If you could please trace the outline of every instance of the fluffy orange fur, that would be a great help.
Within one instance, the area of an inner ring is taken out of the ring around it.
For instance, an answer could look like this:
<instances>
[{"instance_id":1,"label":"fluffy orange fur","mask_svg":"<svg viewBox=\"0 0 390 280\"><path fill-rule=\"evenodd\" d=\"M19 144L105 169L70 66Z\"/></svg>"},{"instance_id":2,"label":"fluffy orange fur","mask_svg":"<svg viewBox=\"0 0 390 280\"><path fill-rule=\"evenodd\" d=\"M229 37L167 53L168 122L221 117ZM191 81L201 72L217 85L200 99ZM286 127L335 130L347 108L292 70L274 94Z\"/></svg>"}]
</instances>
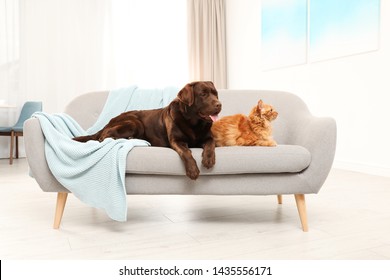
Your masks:
<instances>
[{"instance_id":1,"label":"fluffy orange fur","mask_svg":"<svg viewBox=\"0 0 390 280\"><path fill-rule=\"evenodd\" d=\"M272 132L271 121L275 120L278 114L271 105L266 104L261 100L259 100L257 105L253 108L248 117L242 114L238 114L224 117L213 123L211 130L217 146L276 146L277 144L272 137Z\"/></svg>"}]
</instances>

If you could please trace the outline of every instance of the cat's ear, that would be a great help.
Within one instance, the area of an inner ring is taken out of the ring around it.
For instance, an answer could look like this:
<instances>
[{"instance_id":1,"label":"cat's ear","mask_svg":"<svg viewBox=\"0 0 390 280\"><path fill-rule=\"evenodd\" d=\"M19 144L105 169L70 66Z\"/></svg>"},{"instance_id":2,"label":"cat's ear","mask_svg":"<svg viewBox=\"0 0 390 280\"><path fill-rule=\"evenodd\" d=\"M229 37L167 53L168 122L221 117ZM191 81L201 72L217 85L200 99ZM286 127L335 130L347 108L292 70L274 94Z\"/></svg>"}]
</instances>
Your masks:
<instances>
[{"instance_id":1,"label":"cat's ear","mask_svg":"<svg viewBox=\"0 0 390 280\"><path fill-rule=\"evenodd\" d=\"M260 117L263 109L263 102L264 101L260 100L258 102L258 110Z\"/></svg>"}]
</instances>

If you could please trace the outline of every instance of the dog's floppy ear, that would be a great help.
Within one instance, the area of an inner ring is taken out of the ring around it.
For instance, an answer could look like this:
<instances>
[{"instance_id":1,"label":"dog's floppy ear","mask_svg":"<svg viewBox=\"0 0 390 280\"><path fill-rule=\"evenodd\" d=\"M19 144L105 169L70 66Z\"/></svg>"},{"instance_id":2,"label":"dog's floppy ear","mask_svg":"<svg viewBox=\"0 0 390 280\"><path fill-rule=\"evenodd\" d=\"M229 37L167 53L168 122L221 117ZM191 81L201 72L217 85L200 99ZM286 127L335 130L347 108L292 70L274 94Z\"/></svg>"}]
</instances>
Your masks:
<instances>
[{"instance_id":1,"label":"dog's floppy ear","mask_svg":"<svg viewBox=\"0 0 390 280\"><path fill-rule=\"evenodd\" d=\"M214 83L211 81L206 81L205 83L209 84L210 85L214 88L215 88Z\"/></svg>"},{"instance_id":2,"label":"dog's floppy ear","mask_svg":"<svg viewBox=\"0 0 390 280\"><path fill-rule=\"evenodd\" d=\"M194 102L193 84L194 83L189 83L178 93L178 97L180 101L189 106L191 106Z\"/></svg>"}]
</instances>

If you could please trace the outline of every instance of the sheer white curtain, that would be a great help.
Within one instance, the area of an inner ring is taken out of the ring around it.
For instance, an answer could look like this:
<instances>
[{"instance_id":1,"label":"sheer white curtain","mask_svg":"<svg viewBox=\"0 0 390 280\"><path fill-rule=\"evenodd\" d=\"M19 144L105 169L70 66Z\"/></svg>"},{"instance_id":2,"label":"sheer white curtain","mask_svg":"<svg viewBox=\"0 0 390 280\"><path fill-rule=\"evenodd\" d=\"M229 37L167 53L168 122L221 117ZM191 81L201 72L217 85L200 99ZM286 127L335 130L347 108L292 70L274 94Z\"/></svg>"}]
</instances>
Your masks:
<instances>
[{"instance_id":1,"label":"sheer white curtain","mask_svg":"<svg viewBox=\"0 0 390 280\"><path fill-rule=\"evenodd\" d=\"M65 105L75 96L87 91L105 89L108 85L109 70L107 66L105 52L105 33L110 11L110 0L104 0L20 0L20 87L19 102L30 99L43 101L44 110L51 113L62 111Z\"/></svg>"},{"instance_id":2,"label":"sheer white curtain","mask_svg":"<svg viewBox=\"0 0 390 280\"><path fill-rule=\"evenodd\" d=\"M15 97L19 92L19 68L20 64L19 49L19 0L0 0L0 101L7 103L13 103Z\"/></svg>"},{"instance_id":3,"label":"sheer white curtain","mask_svg":"<svg viewBox=\"0 0 390 280\"><path fill-rule=\"evenodd\" d=\"M227 88L227 72L226 47L225 0L187 0L188 18L188 38L190 75L191 79L198 80L212 80L217 88Z\"/></svg>"},{"instance_id":4,"label":"sheer white curtain","mask_svg":"<svg viewBox=\"0 0 390 280\"><path fill-rule=\"evenodd\" d=\"M14 104L15 97L19 94L19 71L20 67L19 46L19 0L0 0L0 102L8 104ZM9 126L14 124L17 112L16 108L1 108L1 103L0 105L0 126ZM0 137L0 158L9 156L9 137Z\"/></svg>"},{"instance_id":5,"label":"sheer white curtain","mask_svg":"<svg viewBox=\"0 0 390 280\"><path fill-rule=\"evenodd\" d=\"M147 88L171 86L182 87L188 80L186 1L181 0L26 0L0 0L0 98L17 107L7 119L9 123L15 120L23 103L28 100L41 100L45 112L52 113L62 112L69 101L81 93L97 90L108 90L134 84ZM6 143L0 141L0 156L7 156L1 152L8 149Z\"/></svg>"},{"instance_id":6,"label":"sheer white curtain","mask_svg":"<svg viewBox=\"0 0 390 280\"><path fill-rule=\"evenodd\" d=\"M20 38L20 44L13 43L8 31L5 43L0 39L0 46L7 45L7 57L11 54L9 50L11 46L19 58L15 77L11 77L11 64L7 64L7 76L1 74L1 88L7 87L7 98L19 106L26 100L43 100L44 110L50 113L60 112L71 99L82 93L95 90L104 90L136 84L143 87L181 86L188 81L186 19L186 1L182 0L36 0L19 0L21 6L15 9L21 14L15 21L15 25L20 22L19 30L15 29L16 38ZM0 0L3 8L6 3L16 3L18 0ZM7 30L14 26L7 24ZM5 11L2 7L0 14Z\"/></svg>"}]
</instances>

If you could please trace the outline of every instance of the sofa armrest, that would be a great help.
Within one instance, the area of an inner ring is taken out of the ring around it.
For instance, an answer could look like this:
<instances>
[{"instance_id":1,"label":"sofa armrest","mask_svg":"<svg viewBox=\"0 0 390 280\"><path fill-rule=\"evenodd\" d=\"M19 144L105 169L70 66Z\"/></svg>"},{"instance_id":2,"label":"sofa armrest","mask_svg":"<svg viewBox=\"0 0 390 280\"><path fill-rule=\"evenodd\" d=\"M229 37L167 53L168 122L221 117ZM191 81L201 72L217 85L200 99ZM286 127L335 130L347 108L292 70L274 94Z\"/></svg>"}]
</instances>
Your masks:
<instances>
[{"instance_id":1,"label":"sofa armrest","mask_svg":"<svg viewBox=\"0 0 390 280\"><path fill-rule=\"evenodd\" d=\"M320 118L308 115L296 122L296 126L291 130L293 131L291 139L293 144L302 146L309 150L311 154L311 162L308 168L307 168L300 174L308 183L314 193L318 193L329 173L333 163L336 148L337 128L335 120L331 118L325 117Z\"/></svg>"},{"instance_id":2,"label":"sofa armrest","mask_svg":"<svg viewBox=\"0 0 390 280\"><path fill-rule=\"evenodd\" d=\"M52 174L47 163L45 153L45 139L41 127L39 120L35 118L31 118L26 120L24 124L24 141L26 154L31 174L37 182L43 191L48 192L70 192L60 184L55 178Z\"/></svg>"}]
</instances>

